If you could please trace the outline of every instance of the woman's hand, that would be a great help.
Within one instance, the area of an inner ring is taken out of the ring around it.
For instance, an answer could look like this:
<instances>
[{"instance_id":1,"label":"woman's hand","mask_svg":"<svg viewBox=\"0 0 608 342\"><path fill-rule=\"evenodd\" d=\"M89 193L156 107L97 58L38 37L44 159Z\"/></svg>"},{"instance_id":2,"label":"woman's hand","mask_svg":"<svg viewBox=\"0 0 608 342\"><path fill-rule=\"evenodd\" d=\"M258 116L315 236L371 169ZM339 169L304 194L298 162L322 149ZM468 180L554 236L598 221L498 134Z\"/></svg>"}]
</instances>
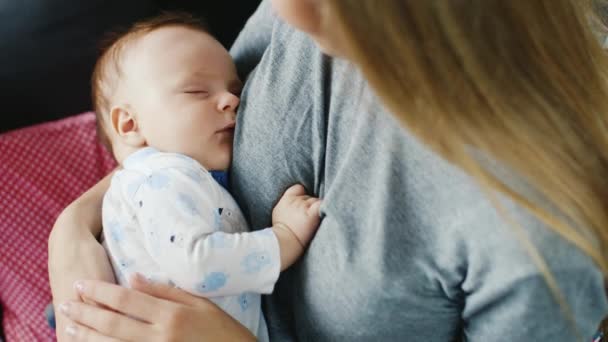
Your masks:
<instances>
[{"instance_id":1,"label":"woman's hand","mask_svg":"<svg viewBox=\"0 0 608 342\"><path fill-rule=\"evenodd\" d=\"M73 289L73 284L75 280L84 278L115 282L112 270L104 249L95 238L101 230L101 204L103 196L109 185L110 175L84 194L61 213L54 226L49 239L48 261L49 277L55 309L59 303L71 300L80 300L79 296ZM66 337L64 333L66 317L56 312L57 338L62 342Z\"/></svg>"},{"instance_id":2,"label":"woman's hand","mask_svg":"<svg viewBox=\"0 0 608 342\"><path fill-rule=\"evenodd\" d=\"M164 285L149 283L140 276L134 276L131 282L133 290L100 281L77 281L75 287L82 298L98 305L92 305L77 301L69 301L58 307L59 311L68 317L70 321L65 332L76 341L244 341L255 341L255 337L241 324L207 299L194 296L182 290Z\"/></svg>"},{"instance_id":3,"label":"woman's hand","mask_svg":"<svg viewBox=\"0 0 608 342\"><path fill-rule=\"evenodd\" d=\"M113 273L105 252L101 245L94 239L90 237L91 241L75 239L71 240L70 245L56 251L53 255L49 255L49 277L52 291L54 308L57 308L58 304L70 300L82 300L73 288L74 281L83 277L87 277L91 279L96 279L108 282L114 282L114 278ZM55 310L56 326L56 333L59 341L63 341L67 338L64 333L66 324L66 318Z\"/></svg>"}]
</instances>

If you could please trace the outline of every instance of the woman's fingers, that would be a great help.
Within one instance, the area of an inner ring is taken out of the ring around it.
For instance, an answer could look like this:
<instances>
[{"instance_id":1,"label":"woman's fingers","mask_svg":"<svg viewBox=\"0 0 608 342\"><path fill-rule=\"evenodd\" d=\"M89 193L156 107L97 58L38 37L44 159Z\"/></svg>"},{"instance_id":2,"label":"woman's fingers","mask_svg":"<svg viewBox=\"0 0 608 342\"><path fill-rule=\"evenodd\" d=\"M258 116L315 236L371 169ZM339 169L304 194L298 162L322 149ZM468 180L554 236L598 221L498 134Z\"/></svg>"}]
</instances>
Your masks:
<instances>
[{"instance_id":1,"label":"woman's fingers","mask_svg":"<svg viewBox=\"0 0 608 342\"><path fill-rule=\"evenodd\" d=\"M60 305L58 311L80 325L79 328L81 334L92 334L89 330L93 329L96 333L127 341L141 341L150 339L150 329L153 327L146 323L142 322L119 313L91 305L80 302L68 302ZM66 328L66 333L70 332ZM83 329L87 327L91 329Z\"/></svg>"},{"instance_id":2,"label":"woman's fingers","mask_svg":"<svg viewBox=\"0 0 608 342\"><path fill-rule=\"evenodd\" d=\"M89 280L76 281L74 286L81 296L94 302L105 306L113 310L142 320L148 322L155 322L162 318L163 313L168 311L170 303L166 301L137 291L132 289L128 289L117 285L104 282Z\"/></svg>"},{"instance_id":3,"label":"woman's fingers","mask_svg":"<svg viewBox=\"0 0 608 342\"><path fill-rule=\"evenodd\" d=\"M160 298L179 303L192 306L202 299L192 295L180 289L166 285L147 281L144 277L139 274L135 274L131 279L130 283L133 289L137 290L157 298Z\"/></svg>"},{"instance_id":4,"label":"woman's fingers","mask_svg":"<svg viewBox=\"0 0 608 342\"><path fill-rule=\"evenodd\" d=\"M70 340L76 341L99 342L120 342L121 340L112 337L108 337L101 334L94 330L83 325L79 324L75 322L70 322L65 329L67 334L70 338Z\"/></svg>"}]
</instances>

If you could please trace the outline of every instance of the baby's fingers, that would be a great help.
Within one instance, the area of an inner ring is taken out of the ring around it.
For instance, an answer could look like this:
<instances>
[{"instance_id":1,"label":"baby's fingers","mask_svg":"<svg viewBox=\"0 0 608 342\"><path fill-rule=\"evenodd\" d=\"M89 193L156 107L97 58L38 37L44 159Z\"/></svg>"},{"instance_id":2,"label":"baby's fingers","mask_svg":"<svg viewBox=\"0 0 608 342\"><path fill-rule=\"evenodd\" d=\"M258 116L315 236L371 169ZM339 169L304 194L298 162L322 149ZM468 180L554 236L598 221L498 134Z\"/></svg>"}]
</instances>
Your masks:
<instances>
[{"instance_id":1,"label":"baby's fingers","mask_svg":"<svg viewBox=\"0 0 608 342\"><path fill-rule=\"evenodd\" d=\"M308 197L308 198L304 200L304 204L305 203L307 207L309 207L315 203L321 200L318 199L320 198L312 197Z\"/></svg>"},{"instance_id":2,"label":"baby's fingers","mask_svg":"<svg viewBox=\"0 0 608 342\"><path fill-rule=\"evenodd\" d=\"M305 195L306 193L305 187L300 184L295 184L287 189L284 194L285 195L292 196L296 196Z\"/></svg>"},{"instance_id":3,"label":"baby's fingers","mask_svg":"<svg viewBox=\"0 0 608 342\"><path fill-rule=\"evenodd\" d=\"M312 216L319 216L320 214L320 206L322 202L320 199L316 198L315 197L314 201L307 210L307 215Z\"/></svg>"}]
</instances>

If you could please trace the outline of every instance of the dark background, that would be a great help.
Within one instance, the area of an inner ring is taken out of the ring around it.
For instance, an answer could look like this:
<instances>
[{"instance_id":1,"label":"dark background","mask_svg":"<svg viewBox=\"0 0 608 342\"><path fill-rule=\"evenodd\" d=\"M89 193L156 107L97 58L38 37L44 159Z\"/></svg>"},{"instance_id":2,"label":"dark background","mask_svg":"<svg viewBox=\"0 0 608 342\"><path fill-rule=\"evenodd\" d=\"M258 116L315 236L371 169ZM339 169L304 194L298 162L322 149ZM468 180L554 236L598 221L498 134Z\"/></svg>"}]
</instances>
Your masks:
<instances>
[{"instance_id":1,"label":"dark background","mask_svg":"<svg viewBox=\"0 0 608 342\"><path fill-rule=\"evenodd\" d=\"M106 32L127 27L133 22L159 13L164 10L185 10L203 19L217 38L228 48L248 18L258 5L260 0L54 0L0 0L0 132L60 118L90 110L90 77L98 52L99 42Z\"/></svg>"}]
</instances>

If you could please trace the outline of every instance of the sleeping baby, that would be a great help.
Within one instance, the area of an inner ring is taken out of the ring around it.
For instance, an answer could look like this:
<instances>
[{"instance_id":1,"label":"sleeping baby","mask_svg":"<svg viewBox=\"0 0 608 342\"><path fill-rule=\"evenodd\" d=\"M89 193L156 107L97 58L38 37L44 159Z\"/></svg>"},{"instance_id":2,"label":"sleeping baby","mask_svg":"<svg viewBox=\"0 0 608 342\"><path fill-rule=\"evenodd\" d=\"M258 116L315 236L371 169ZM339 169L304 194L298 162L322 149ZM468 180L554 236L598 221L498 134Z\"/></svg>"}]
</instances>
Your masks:
<instances>
[{"instance_id":1,"label":"sleeping baby","mask_svg":"<svg viewBox=\"0 0 608 342\"><path fill-rule=\"evenodd\" d=\"M212 178L210 171L227 169L231 160L236 111L241 87L232 59L223 46L190 17L175 15L166 15L134 25L127 33L115 39L98 60L93 76L93 97L100 134L121 166L112 179L111 185L104 198L102 212L104 245L111 261L118 283L128 287L131 275L138 273L153 281L173 285L193 294L209 298L244 325L261 340L268 340L267 330L260 304L260 295L272 292L280 272L294 263L301 255L318 227L320 199L306 195L302 185L291 186L279 200L272 213L272 227L251 232L234 198Z\"/></svg>"}]
</instances>

